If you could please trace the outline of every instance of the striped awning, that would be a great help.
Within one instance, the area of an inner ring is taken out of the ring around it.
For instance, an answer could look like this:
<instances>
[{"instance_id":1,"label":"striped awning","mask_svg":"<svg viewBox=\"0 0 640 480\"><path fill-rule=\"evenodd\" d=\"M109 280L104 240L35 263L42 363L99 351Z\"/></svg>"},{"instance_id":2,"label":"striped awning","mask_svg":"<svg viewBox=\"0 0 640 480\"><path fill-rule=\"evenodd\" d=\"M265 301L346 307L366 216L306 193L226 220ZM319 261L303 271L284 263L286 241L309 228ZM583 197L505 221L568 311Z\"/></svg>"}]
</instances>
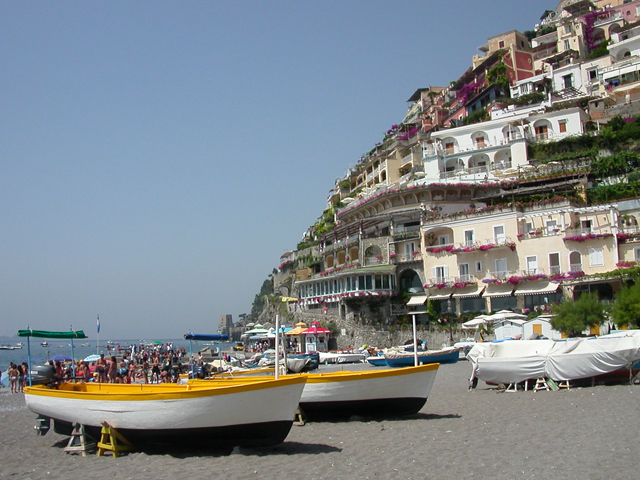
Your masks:
<instances>
[{"instance_id":1,"label":"striped awning","mask_svg":"<svg viewBox=\"0 0 640 480\"><path fill-rule=\"evenodd\" d=\"M454 288L446 288L439 289L435 288L430 290L428 300L442 300L450 298L453 293Z\"/></svg>"},{"instance_id":2,"label":"striped awning","mask_svg":"<svg viewBox=\"0 0 640 480\"><path fill-rule=\"evenodd\" d=\"M515 291L515 295L519 296L532 295L542 294L549 293L553 293L557 291L560 286L560 284L556 282L542 281L533 281L518 285Z\"/></svg>"},{"instance_id":3,"label":"striped awning","mask_svg":"<svg viewBox=\"0 0 640 480\"><path fill-rule=\"evenodd\" d=\"M423 305L427 301L428 297L427 295L416 295L411 297L407 304L409 306Z\"/></svg>"},{"instance_id":4,"label":"striped awning","mask_svg":"<svg viewBox=\"0 0 640 480\"><path fill-rule=\"evenodd\" d=\"M460 298L479 297L485 289L486 286L483 284L472 285L466 286L462 288L455 289L453 296L455 298Z\"/></svg>"},{"instance_id":5,"label":"striped awning","mask_svg":"<svg viewBox=\"0 0 640 480\"><path fill-rule=\"evenodd\" d=\"M510 283L504 283L500 284L489 284L486 289L483 296L486 297L502 297L511 296L514 289L514 285Z\"/></svg>"}]
</instances>

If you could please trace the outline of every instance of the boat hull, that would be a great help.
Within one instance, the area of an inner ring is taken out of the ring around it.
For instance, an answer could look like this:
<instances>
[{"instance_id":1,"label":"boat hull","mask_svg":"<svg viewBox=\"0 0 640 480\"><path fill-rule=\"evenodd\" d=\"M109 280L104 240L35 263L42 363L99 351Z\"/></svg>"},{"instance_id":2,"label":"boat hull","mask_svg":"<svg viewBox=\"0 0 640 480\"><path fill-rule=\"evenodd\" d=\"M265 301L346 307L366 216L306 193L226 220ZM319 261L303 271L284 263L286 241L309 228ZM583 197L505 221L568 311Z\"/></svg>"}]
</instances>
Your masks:
<instances>
[{"instance_id":1,"label":"boat hull","mask_svg":"<svg viewBox=\"0 0 640 480\"><path fill-rule=\"evenodd\" d=\"M44 386L25 388L25 397L27 405L33 412L51 418L56 422L81 423L90 433L99 434L103 420L114 427L134 444L189 444L203 447L222 448L237 446L266 446L282 442L290 430L306 379L302 377L292 377L284 379L248 382L244 384L234 384L214 382L202 387L170 384L150 385L100 384L66 384L57 389L51 389ZM75 391L74 388L86 388L86 391Z\"/></svg>"},{"instance_id":2,"label":"boat hull","mask_svg":"<svg viewBox=\"0 0 640 480\"><path fill-rule=\"evenodd\" d=\"M447 352L429 355L418 355L418 364L423 365L435 363L444 364L450 364L458 362L459 358L459 349L453 349ZM414 357L412 353L411 355L401 356L394 358L385 357L386 363L389 367L405 367L414 365Z\"/></svg>"},{"instance_id":3,"label":"boat hull","mask_svg":"<svg viewBox=\"0 0 640 480\"><path fill-rule=\"evenodd\" d=\"M307 379L300 400L300 407L307 418L314 419L337 418L348 418L352 416L389 417L412 415L418 412L425 405L440 364L431 364L421 366L396 369L353 371L343 371L328 373L315 373L299 374ZM245 383L251 379L247 376L228 378L222 381ZM191 385L205 384L210 380L190 380Z\"/></svg>"}]
</instances>

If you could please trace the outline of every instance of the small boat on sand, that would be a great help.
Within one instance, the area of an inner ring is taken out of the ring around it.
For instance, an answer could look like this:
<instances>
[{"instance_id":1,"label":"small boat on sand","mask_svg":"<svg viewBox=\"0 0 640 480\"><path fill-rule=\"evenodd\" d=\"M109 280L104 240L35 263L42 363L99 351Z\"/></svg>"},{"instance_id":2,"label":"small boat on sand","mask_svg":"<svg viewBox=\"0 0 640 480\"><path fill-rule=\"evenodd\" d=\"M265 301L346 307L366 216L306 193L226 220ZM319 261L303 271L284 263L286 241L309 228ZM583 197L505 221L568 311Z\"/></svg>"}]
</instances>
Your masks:
<instances>
[{"instance_id":1,"label":"small boat on sand","mask_svg":"<svg viewBox=\"0 0 640 480\"><path fill-rule=\"evenodd\" d=\"M421 366L396 369L349 371L341 371L326 373L306 373L295 375L289 375L283 378L305 377L306 381L300 400L300 408L308 418L314 419L333 418L348 418L355 415L359 416L388 417L412 415L418 412L425 404L435 379L439 364L430 364ZM221 381L245 383L261 377L252 377L242 376L225 378ZM190 384L198 385L205 384L212 380L189 380Z\"/></svg>"},{"instance_id":2,"label":"small boat on sand","mask_svg":"<svg viewBox=\"0 0 640 480\"><path fill-rule=\"evenodd\" d=\"M305 377L293 376L276 380L272 377L262 380L254 378L246 384L214 381L203 385L71 383L25 387L24 391L27 407L41 416L53 419L56 427L69 427L74 423L84 425L87 432L95 438L100 438L101 422L106 421L136 446L151 444L190 445L206 448L230 448L236 446L266 446L281 443L289 433L306 379Z\"/></svg>"},{"instance_id":3,"label":"small boat on sand","mask_svg":"<svg viewBox=\"0 0 640 480\"><path fill-rule=\"evenodd\" d=\"M458 362L460 349L453 347L446 347L440 350L418 350L418 364L429 364L434 363L449 364ZM402 350L402 351L390 349L386 351L384 355L386 363L389 367L405 367L414 365L414 352L411 350Z\"/></svg>"}]
</instances>

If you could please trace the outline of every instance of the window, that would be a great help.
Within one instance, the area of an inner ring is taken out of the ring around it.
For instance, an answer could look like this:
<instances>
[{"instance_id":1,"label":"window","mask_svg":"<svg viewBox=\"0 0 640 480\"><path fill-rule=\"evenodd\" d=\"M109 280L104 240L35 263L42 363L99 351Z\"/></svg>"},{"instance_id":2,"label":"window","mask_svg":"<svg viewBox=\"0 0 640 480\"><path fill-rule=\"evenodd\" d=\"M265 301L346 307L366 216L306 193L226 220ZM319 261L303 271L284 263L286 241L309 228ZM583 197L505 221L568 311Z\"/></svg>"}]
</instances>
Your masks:
<instances>
[{"instance_id":1,"label":"window","mask_svg":"<svg viewBox=\"0 0 640 480\"><path fill-rule=\"evenodd\" d=\"M505 42L503 41L499 41L499 48L501 48L501 49L505 47Z\"/></svg>"},{"instance_id":2,"label":"window","mask_svg":"<svg viewBox=\"0 0 640 480\"><path fill-rule=\"evenodd\" d=\"M475 268L476 268L476 272L481 272L482 270L482 261L476 261Z\"/></svg>"},{"instance_id":3,"label":"window","mask_svg":"<svg viewBox=\"0 0 640 480\"><path fill-rule=\"evenodd\" d=\"M565 34L569 34L572 33L572 26L570 24L566 24L564 28Z\"/></svg>"},{"instance_id":4,"label":"window","mask_svg":"<svg viewBox=\"0 0 640 480\"><path fill-rule=\"evenodd\" d=\"M444 235L442 235L438 236L438 244L441 245L446 245L450 244L450 238L448 234Z\"/></svg>"},{"instance_id":5,"label":"window","mask_svg":"<svg viewBox=\"0 0 640 480\"><path fill-rule=\"evenodd\" d=\"M581 223L581 234L586 235L584 234L589 234L593 233L592 228L592 221L590 220L582 220Z\"/></svg>"},{"instance_id":6,"label":"window","mask_svg":"<svg viewBox=\"0 0 640 480\"><path fill-rule=\"evenodd\" d=\"M464 231L464 240L465 246L473 246L474 242L474 231L472 230L468 230Z\"/></svg>"},{"instance_id":7,"label":"window","mask_svg":"<svg viewBox=\"0 0 640 480\"><path fill-rule=\"evenodd\" d=\"M571 47L570 42L569 40L565 40L564 43L564 50L570 50Z\"/></svg>"},{"instance_id":8,"label":"window","mask_svg":"<svg viewBox=\"0 0 640 480\"><path fill-rule=\"evenodd\" d=\"M549 256L549 274L553 275L556 274L560 274L561 272L560 261L560 257L559 253L550 253Z\"/></svg>"},{"instance_id":9,"label":"window","mask_svg":"<svg viewBox=\"0 0 640 480\"><path fill-rule=\"evenodd\" d=\"M538 267L537 256L527 256L526 259L526 263L527 267L526 273L529 275L534 275L538 273Z\"/></svg>"},{"instance_id":10,"label":"window","mask_svg":"<svg viewBox=\"0 0 640 480\"><path fill-rule=\"evenodd\" d=\"M476 148L481 149L481 148L485 148L485 140L483 136L478 136L480 137L476 137Z\"/></svg>"},{"instance_id":11,"label":"window","mask_svg":"<svg viewBox=\"0 0 640 480\"><path fill-rule=\"evenodd\" d=\"M533 223L531 222L526 222L525 225L525 232L523 232L528 234L534 231Z\"/></svg>"},{"instance_id":12,"label":"window","mask_svg":"<svg viewBox=\"0 0 640 480\"><path fill-rule=\"evenodd\" d=\"M500 259L496 259L495 262L495 272L497 276L502 277L506 276L507 272L508 272L507 267L507 260L506 258L502 258Z\"/></svg>"},{"instance_id":13,"label":"window","mask_svg":"<svg viewBox=\"0 0 640 480\"><path fill-rule=\"evenodd\" d=\"M503 225L498 225L500 226L495 226L493 227L494 233L494 239L495 243L500 244L504 244L506 241L505 230Z\"/></svg>"},{"instance_id":14,"label":"window","mask_svg":"<svg viewBox=\"0 0 640 480\"><path fill-rule=\"evenodd\" d=\"M546 235L555 235L559 230L557 226L557 221L555 220L547 220L546 223Z\"/></svg>"},{"instance_id":15,"label":"window","mask_svg":"<svg viewBox=\"0 0 640 480\"><path fill-rule=\"evenodd\" d=\"M461 283L462 282L470 282L471 278L469 270L469 265L468 263L458 264L459 275Z\"/></svg>"},{"instance_id":16,"label":"window","mask_svg":"<svg viewBox=\"0 0 640 480\"><path fill-rule=\"evenodd\" d=\"M447 278L448 270L447 266L437 266L433 268L433 279L435 283L442 283L446 282Z\"/></svg>"},{"instance_id":17,"label":"window","mask_svg":"<svg viewBox=\"0 0 640 480\"><path fill-rule=\"evenodd\" d=\"M572 74L570 74L562 77L564 88L569 88L573 87L572 76Z\"/></svg>"},{"instance_id":18,"label":"window","mask_svg":"<svg viewBox=\"0 0 640 480\"><path fill-rule=\"evenodd\" d=\"M597 69L590 69L592 70L588 70L587 75L588 73L588 79L593 82L597 80L598 72L597 74Z\"/></svg>"},{"instance_id":19,"label":"window","mask_svg":"<svg viewBox=\"0 0 640 480\"><path fill-rule=\"evenodd\" d=\"M445 145L445 153L449 154L453 154L454 152L454 143L452 142L446 142Z\"/></svg>"},{"instance_id":20,"label":"window","mask_svg":"<svg viewBox=\"0 0 640 480\"><path fill-rule=\"evenodd\" d=\"M604 266L604 250L601 246L596 248L589 248L589 254L590 266Z\"/></svg>"},{"instance_id":21,"label":"window","mask_svg":"<svg viewBox=\"0 0 640 480\"><path fill-rule=\"evenodd\" d=\"M535 132L537 140L538 139L547 139L548 137L548 129L547 125L540 125L535 127Z\"/></svg>"},{"instance_id":22,"label":"window","mask_svg":"<svg viewBox=\"0 0 640 480\"><path fill-rule=\"evenodd\" d=\"M569 256L570 270L571 271L581 271L582 269L582 263L581 256L580 252L576 251L572 251Z\"/></svg>"},{"instance_id":23,"label":"window","mask_svg":"<svg viewBox=\"0 0 640 480\"><path fill-rule=\"evenodd\" d=\"M566 132L567 130L567 122L566 120L563 120L559 121L559 132L562 133Z\"/></svg>"}]
</instances>

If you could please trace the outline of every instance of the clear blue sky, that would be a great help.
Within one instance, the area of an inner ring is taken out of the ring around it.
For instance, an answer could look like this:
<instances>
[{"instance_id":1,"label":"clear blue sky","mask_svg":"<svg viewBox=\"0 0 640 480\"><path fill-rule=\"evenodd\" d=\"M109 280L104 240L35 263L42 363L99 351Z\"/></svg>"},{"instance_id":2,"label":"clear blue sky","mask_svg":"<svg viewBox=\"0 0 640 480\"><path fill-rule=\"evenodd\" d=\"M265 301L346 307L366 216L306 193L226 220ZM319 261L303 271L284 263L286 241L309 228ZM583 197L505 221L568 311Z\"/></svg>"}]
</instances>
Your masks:
<instances>
[{"instance_id":1,"label":"clear blue sky","mask_svg":"<svg viewBox=\"0 0 640 480\"><path fill-rule=\"evenodd\" d=\"M101 339L178 337L187 332L210 333L218 327L219 315L249 313L255 295L284 252L292 249L325 208L328 189L406 113L406 101L418 87L449 85L471 65L471 57L488 37L514 29L531 30L545 9L556 8L556 2L490 1L255 1L2 2L0 13L0 335L13 335L23 327L57 330L83 329L95 339L96 313L101 314Z\"/></svg>"}]
</instances>

